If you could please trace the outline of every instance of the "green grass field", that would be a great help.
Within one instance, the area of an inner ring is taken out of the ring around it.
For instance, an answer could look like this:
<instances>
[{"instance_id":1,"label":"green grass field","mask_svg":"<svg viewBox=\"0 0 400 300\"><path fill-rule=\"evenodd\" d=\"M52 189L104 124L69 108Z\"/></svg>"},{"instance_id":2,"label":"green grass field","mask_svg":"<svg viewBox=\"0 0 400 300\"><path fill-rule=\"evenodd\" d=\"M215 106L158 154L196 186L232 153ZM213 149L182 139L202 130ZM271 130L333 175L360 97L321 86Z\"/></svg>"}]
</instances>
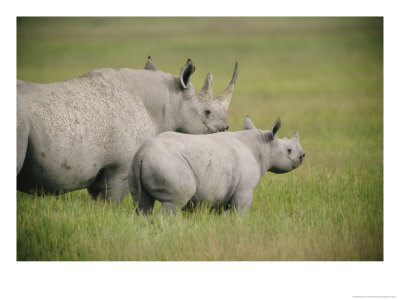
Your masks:
<instances>
[{"instance_id":1,"label":"green grass field","mask_svg":"<svg viewBox=\"0 0 400 300\"><path fill-rule=\"evenodd\" d=\"M220 93L227 85L232 75L235 61L239 61L239 74L228 116L231 131L240 130L245 116L250 115L258 128L269 129L278 115L282 120L282 128L277 135L290 137L298 129L303 148L307 154L303 166L290 173L279 175L267 173L259 182L249 214L243 217L232 214L217 214L202 208L172 216L154 215L146 218L135 215L130 194L120 203L114 204L92 201L85 190L59 196L32 196L17 192L17 260L383 260L383 18L18 18L17 23L17 74L19 79L37 82L53 82L75 77L95 68L108 67L144 68L148 54L161 70L177 75L189 56L197 67L191 79L197 91L201 88L207 72L212 70L214 77L214 94Z\"/></svg>"}]
</instances>

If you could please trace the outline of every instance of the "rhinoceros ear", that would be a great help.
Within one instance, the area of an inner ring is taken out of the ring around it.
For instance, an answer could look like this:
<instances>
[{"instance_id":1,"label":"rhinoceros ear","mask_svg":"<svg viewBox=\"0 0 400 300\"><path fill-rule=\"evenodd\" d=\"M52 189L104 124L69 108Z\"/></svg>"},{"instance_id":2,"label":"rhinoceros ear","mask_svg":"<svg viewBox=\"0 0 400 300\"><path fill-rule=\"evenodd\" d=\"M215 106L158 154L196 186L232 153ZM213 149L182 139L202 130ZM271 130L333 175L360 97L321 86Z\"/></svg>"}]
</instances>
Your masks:
<instances>
[{"instance_id":1,"label":"rhinoceros ear","mask_svg":"<svg viewBox=\"0 0 400 300\"><path fill-rule=\"evenodd\" d=\"M273 124L271 132L273 138L274 137L275 137L278 130L280 129L281 125L281 121L279 117L278 118Z\"/></svg>"},{"instance_id":2,"label":"rhinoceros ear","mask_svg":"<svg viewBox=\"0 0 400 300\"><path fill-rule=\"evenodd\" d=\"M190 76L194 73L195 69L195 67L192 62L190 58L189 58L186 64L181 68L180 75L180 84L183 89L186 89L190 79Z\"/></svg>"},{"instance_id":3,"label":"rhinoceros ear","mask_svg":"<svg viewBox=\"0 0 400 300\"><path fill-rule=\"evenodd\" d=\"M148 55L148 60L145 66L145 70L159 70L154 64L152 61L151 57L149 56Z\"/></svg>"},{"instance_id":4,"label":"rhinoceros ear","mask_svg":"<svg viewBox=\"0 0 400 300\"><path fill-rule=\"evenodd\" d=\"M251 118L248 116L246 116L246 118L244 122L243 129L244 130L249 130L256 129L255 125L252 122Z\"/></svg>"}]
</instances>

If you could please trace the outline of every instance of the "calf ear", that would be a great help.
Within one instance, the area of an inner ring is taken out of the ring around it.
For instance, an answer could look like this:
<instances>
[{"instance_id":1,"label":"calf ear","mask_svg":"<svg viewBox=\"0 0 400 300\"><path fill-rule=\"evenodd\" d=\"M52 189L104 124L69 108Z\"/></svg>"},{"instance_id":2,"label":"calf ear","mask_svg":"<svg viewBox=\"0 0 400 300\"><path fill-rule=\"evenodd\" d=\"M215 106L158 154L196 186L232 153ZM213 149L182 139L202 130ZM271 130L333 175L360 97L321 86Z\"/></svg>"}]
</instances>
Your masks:
<instances>
[{"instance_id":1,"label":"calf ear","mask_svg":"<svg viewBox=\"0 0 400 300\"><path fill-rule=\"evenodd\" d=\"M246 118L244 122L243 129L244 130L249 130L256 129L255 125L252 122L251 118L248 116L246 116Z\"/></svg>"},{"instance_id":2,"label":"calf ear","mask_svg":"<svg viewBox=\"0 0 400 300\"><path fill-rule=\"evenodd\" d=\"M192 62L190 58L189 58L186 64L181 68L180 75L180 84L183 89L186 89L190 79L190 76L194 73L195 69L195 67Z\"/></svg>"},{"instance_id":3,"label":"calf ear","mask_svg":"<svg viewBox=\"0 0 400 300\"><path fill-rule=\"evenodd\" d=\"M273 138L274 137L275 137L276 134L279 129L280 129L281 125L281 121L279 117L278 118L273 124L271 132Z\"/></svg>"}]
</instances>

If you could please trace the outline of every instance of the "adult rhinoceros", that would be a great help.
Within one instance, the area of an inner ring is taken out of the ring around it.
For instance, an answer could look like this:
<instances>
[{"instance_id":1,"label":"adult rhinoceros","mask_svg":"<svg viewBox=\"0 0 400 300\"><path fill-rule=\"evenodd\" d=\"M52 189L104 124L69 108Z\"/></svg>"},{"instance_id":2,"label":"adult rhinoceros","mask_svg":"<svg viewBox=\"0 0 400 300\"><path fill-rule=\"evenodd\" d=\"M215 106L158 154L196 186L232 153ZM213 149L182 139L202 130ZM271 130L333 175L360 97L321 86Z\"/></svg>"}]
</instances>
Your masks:
<instances>
[{"instance_id":1,"label":"adult rhinoceros","mask_svg":"<svg viewBox=\"0 0 400 300\"><path fill-rule=\"evenodd\" d=\"M213 99L211 89L212 76L209 72L201 92L196 95L190 78L195 68L190 58L181 69L179 77L158 70L149 57L145 70L119 69L97 69L76 78L56 83L44 84L17 81L17 190L29 193L47 193L58 194L80 189L87 188L91 196L116 201L123 199L129 191L127 178L129 166L134 153L145 140L162 132L171 131L195 134L214 133L228 129L226 115L237 76L237 64L231 81L227 89L217 98Z\"/></svg>"}]
</instances>

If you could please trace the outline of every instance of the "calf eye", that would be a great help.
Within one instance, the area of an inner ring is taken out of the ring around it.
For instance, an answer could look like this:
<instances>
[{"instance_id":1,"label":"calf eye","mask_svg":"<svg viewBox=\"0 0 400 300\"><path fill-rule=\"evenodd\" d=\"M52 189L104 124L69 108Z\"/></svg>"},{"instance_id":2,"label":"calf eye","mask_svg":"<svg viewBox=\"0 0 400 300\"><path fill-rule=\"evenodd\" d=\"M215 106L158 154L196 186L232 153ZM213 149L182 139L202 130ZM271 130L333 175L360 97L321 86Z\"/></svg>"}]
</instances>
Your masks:
<instances>
[{"instance_id":1,"label":"calf eye","mask_svg":"<svg viewBox=\"0 0 400 300\"><path fill-rule=\"evenodd\" d=\"M289 155L290 153L291 155L292 149L289 148L288 151Z\"/></svg>"},{"instance_id":2,"label":"calf eye","mask_svg":"<svg viewBox=\"0 0 400 300\"><path fill-rule=\"evenodd\" d=\"M211 113L212 112L208 109L204 111L206 117L210 117L209 116Z\"/></svg>"}]
</instances>

